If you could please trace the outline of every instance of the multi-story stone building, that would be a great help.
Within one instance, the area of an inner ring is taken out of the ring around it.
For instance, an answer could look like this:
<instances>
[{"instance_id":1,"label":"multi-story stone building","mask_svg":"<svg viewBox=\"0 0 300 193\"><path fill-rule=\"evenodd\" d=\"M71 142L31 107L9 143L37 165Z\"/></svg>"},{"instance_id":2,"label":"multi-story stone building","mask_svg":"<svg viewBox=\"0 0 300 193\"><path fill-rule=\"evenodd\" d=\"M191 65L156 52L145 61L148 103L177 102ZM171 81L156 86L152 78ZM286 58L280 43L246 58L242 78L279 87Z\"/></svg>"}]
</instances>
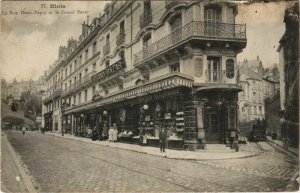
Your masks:
<instances>
[{"instance_id":1,"label":"multi-story stone building","mask_svg":"<svg viewBox=\"0 0 300 193\"><path fill-rule=\"evenodd\" d=\"M285 10L284 21L286 29L284 34L279 42L280 44L278 48L279 56L280 82L280 92L282 116L281 124L282 128L282 132L283 138L289 139L289 143L293 146L299 148L299 2L290 2Z\"/></svg>"},{"instance_id":2,"label":"multi-story stone building","mask_svg":"<svg viewBox=\"0 0 300 193\"><path fill-rule=\"evenodd\" d=\"M158 129L165 126L168 130L169 142L169 148L197 148L206 143L216 143L227 144L237 137L238 123L238 114L237 109L238 93L242 89L237 83L237 72L236 57L246 45L246 24L236 24L237 6L228 2L210 1L146 1L114 1L105 6L104 13L93 19L91 23L82 23L82 32L78 41L70 40L67 47L60 47L62 59L50 69L47 78L48 85L47 98L43 101L47 108L46 119L46 127L52 127L59 132L62 126L64 130L77 134L85 134L88 128L102 128L103 136L107 135L107 130L113 123L117 125L120 135L148 135L148 145L158 145ZM133 141L139 137L132 137ZM57 121L55 112L57 109ZM62 116L62 121L58 118Z\"/></svg>"},{"instance_id":3,"label":"multi-story stone building","mask_svg":"<svg viewBox=\"0 0 300 193\"><path fill-rule=\"evenodd\" d=\"M254 120L265 120L265 115L266 109L265 104L266 100L272 100L275 95L279 93L279 81L275 81L272 73L268 71L265 73L266 70L263 67L262 62L258 56L256 60L245 60L241 63L238 66L240 76L239 79L239 85L242 87L243 91L239 93L239 121L242 135L246 135L248 131L250 133L251 126Z\"/></svg>"}]
</instances>

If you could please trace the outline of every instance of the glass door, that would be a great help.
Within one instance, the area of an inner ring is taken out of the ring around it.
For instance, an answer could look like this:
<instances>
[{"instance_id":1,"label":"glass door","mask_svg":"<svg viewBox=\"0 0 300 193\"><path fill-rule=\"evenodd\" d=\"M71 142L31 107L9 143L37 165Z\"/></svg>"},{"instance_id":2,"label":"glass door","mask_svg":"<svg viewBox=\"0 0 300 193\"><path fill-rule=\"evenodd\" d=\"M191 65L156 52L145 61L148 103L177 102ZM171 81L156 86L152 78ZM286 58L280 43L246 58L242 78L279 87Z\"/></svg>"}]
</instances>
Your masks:
<instances>
[{"instance_id":1,"label":"glass door","mask_svg":"<svg viewBox=\"0 0 300 193\"><path fill-rule=\"evenodd\" d=\"M221 82L222 75L221 70L220 58L218 57L209 57L207 58L208 66L208 82Z\"/></svg>"}]
</instances>

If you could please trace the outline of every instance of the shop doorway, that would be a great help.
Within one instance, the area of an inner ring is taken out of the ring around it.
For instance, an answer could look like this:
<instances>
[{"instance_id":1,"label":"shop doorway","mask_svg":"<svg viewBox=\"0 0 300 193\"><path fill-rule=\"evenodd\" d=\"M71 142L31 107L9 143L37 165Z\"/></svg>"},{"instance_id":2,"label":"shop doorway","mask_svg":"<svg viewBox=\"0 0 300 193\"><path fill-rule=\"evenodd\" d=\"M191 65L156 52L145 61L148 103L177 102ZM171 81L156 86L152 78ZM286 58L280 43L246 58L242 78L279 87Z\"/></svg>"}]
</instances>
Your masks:
<instances>
[{"instance_id":1,"label":"shop doorway","mask_svg":"<svg viewBox=\"0 0 300 193\"><path fill-rule=\"evenodd\" d=\"M205 129L205 133L206 143L209 144L223 144L224 142L224 129L223 125L224 121L222 117L222 114L220 110L219 111L216 109L214 109L207 112L205 112L204 123Z\"/></svg>"}]
</instances>

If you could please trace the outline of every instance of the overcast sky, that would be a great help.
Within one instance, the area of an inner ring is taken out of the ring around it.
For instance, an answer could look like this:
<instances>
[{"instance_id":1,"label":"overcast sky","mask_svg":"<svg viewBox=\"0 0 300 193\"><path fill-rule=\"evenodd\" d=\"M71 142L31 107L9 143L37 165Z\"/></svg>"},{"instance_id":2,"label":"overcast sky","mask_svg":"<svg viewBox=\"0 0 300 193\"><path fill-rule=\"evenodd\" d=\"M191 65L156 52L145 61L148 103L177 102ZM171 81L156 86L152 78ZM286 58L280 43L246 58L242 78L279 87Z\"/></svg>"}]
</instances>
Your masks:
<instances>
[{"instance_id":1,"label":"overcast sky","mask_svg":"<svg viewBox=\"0 0 300 193\"><path fill-rule=\"evenodd\" d=\"M66 45L68 39L72 36L77 39L81 32L81 25L86 18L88 14L62 15L63 14L55 15L20 15L20 10L26 11L41 10L42 1L36 2L31 1L27 2L17 1L7 2L1 2L2 7L1 24L2 51L1 62L1 76L9 81L15 79L20 80L37 79L58 58L58 47L61 45ZM284 32L283 13L284 15L285 2L279 3L258 3L250 5L239 5L239 13L236 19L236 23L247 23L247 46L242 53L238 55L238 61L242 61L245 58L249 59L254 59L259 55L265 66L270 66L274 63L278 63L279 57L277 51L278 43ZM102 11L106 2L102 1L65 1L66 10L75 10L88 11L90 16L90 21ZM9 12L11 10L18 11L19 15L3 15L3 11ZM49 0L45 4L50 5ZM46 12L51 9L45 9ZM63 2L56 2L59 4Z\"/></svg>"}]
</instances>

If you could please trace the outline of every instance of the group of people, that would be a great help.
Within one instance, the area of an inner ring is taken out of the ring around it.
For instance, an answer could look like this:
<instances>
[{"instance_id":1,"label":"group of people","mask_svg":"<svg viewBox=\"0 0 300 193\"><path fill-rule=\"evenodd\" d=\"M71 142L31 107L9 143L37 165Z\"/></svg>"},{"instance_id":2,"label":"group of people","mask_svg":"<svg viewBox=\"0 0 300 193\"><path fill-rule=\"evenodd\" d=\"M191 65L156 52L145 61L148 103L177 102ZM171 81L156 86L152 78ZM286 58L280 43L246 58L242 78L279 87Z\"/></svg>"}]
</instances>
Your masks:
<instances>
[{"instance_id":1,"label":"group of people","mask_svg":"<svg viewBox=\"0 0 300 193\"><path fill-rule=\"evenodd\" d=\"M163 152L167 152L165 151L167 140L167 129L163 127L159 130L159 143L160 151ZM116 123L112 123L114 124L109 128L108 133L108 138L109 142L116 142L118 137L118 131ZM102 140L103 138L102 133L102 129L101 127L99 131L95 127L92 131L91 135L91 139L94 141L95 140ZM140 136L143 137L143 136L140 132Z\"/></svg>"}]
</instances>

